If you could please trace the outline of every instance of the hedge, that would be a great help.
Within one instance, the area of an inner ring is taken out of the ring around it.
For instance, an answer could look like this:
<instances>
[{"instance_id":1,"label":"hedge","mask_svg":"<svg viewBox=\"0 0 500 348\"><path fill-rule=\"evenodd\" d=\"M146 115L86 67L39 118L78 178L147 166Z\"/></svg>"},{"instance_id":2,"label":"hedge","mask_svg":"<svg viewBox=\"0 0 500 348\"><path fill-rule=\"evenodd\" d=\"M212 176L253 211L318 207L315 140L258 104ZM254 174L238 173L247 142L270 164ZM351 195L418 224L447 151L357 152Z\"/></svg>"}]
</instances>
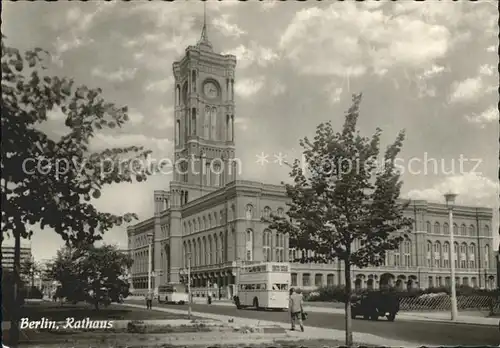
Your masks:
<instances>
[{"instance_id":1,"label":"hedge","mask_svg":"<svg viewBox=\"0 0 500 348\"><path fill-rule=\"evenodd\" d=\"M304 300L309 301L334 302L344 302L345 296L345 285L337 285L335 286L329 286L321 287L315 290L305 290L297 289L304 295ZM393 287L388 290L395 293L400 297L418 297L425 294L442 293L450 294L451 291L449 287L433 287L425 289L412 289L405 291L400 291ZM456 290L457 296L469 296L476 295L489 296L498 298L500 295L500 289L489 290L474 288L462 285L463 286L458 286ZM353 290L353 294L359 295L370 291L372 290L363 289L358 291Z\"/></svg>"}]
</instances>

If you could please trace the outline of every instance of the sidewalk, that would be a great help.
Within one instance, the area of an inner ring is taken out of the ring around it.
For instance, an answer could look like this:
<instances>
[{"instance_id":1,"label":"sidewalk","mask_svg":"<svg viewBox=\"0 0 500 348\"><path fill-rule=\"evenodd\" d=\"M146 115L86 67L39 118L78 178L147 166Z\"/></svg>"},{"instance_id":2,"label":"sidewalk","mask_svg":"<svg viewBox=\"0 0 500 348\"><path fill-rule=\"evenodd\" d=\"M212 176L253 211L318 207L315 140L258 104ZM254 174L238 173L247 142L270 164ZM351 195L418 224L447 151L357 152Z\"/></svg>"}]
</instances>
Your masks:
<instances>
[{"instance_id":1,"label":"sidewalk","mask_svg":"<svg viewBox=\"0 0 500 348\"><path fill-rule=\"evenodd\" d=\"M447 312L406 312L400 311L397 316L397 320L421 321L447 322L452 323L450 316L451 314ZM466 312L461 314L459 311L456 323L473 324L478 325L495 326L499 326L499 318L483 317ZM325 307L309 306L305 305L304 310L308 312L340 314L344 314L344 309L339 308ZM229 301L214 301L211 305L226 306L234 306L234 304Z\"/></svg>"},{"instance_id":2,"label":"sidewalk","mask_svg":"<svg viewBox=\"0 0 500 348\"><path fill-rule=\"evenodd\" d=\"M320 339L327 340L336 340L345 341L345 331L341 330L311 327L305 326L305 332L291 331L287 331L286 336L289 340L316 340ZM192 312L192 316L202 317L215 320L219 320L227 323L232 319L233 325L248 326L278 326L288 330L290 324L245 318L214 314L208 313ZM424 345L429 346L423 342L408 342L393 340L371 334L363 333L353 333L353 340L358 344L368 344L372 346L410 347L420 347ZM177 314L185 314L186 310L169 309L171 308L154 307L153 310L167 312ZM131 304L123 304L121 305L136 308L142 308L142 306ZM276 337L282 341L283 337ZM218 304L222 304L220 301ZM247 342L249 338L246 338Z\"/></svg>"}]
</instances>

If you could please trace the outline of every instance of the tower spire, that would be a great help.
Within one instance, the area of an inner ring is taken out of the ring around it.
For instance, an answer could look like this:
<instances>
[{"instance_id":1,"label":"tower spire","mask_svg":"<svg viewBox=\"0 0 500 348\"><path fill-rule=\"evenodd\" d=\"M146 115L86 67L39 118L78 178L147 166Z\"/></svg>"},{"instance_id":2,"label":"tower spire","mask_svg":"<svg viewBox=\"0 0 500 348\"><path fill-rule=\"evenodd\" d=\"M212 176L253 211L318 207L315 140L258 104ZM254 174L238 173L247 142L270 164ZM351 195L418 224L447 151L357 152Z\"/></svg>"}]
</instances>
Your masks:
<instances>
[{"instance_id":1,"label":"tower spire","mask_svg":"<svg viewBox=\"0 0 500 348\"><path fill-rule=\"evenodd\" d=\"M203 26L202 30L201 37L198 43L198 46L204 46L212 50L212 46L208 38L207 21L207 16L206 3L207 1L205 0L204 3L204 13Z\"/></svg>"}]
</instances>

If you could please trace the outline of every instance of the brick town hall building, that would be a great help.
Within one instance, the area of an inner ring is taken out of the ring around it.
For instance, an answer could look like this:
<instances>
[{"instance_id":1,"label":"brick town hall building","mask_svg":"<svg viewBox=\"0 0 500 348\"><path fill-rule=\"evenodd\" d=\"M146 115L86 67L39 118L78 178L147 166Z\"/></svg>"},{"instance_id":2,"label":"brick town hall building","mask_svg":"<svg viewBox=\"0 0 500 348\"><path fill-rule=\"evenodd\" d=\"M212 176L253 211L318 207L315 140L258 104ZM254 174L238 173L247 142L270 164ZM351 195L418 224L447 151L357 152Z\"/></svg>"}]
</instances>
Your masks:
<instances>
[{"instance_id":1,"label":"brick town hall building","mask_svg":"<svg viewBox=\"0 0 500 348\"><path fill-rule=\"evenodd\" d=\"M260 218L271 213L284 214L287 200L284 187L236 179L234 128L235 107L234 100L235 56L215 53L207 37L205 25L198 45L186 47L184 58L172 64L175 81L175 161L185 158L196 159L191 164L183 163L182 172L175 170L169 191L154 191L155 208L153 217L127 228L129 252L134 261L131 271L131 291L137 295L146 293L148 288L148 234L152 234L152 288L156 290L159 285L180 282L190 256L195 295L208 285L219 288L226 298L232 295L238 264L248 261L269 261L286 262L299 258L299 252L289 249L287 237L269 230ZM353 270L353 287L377 287L383 282L393 282L401 287L418 286L423 287L445 285L449 282L450 268L450 254L448 216L446 205L414 200L405 213L415 220L413 230L397 250L388 254L385 266ZM492 209L460 206L454 207L455 259L457 284L493 288L496 274L493 248ZM292 285L304 289L324 285L343 284L342 264L334 262L330 264L308 264L292 263Z\"/></svg>"}]
</instances>

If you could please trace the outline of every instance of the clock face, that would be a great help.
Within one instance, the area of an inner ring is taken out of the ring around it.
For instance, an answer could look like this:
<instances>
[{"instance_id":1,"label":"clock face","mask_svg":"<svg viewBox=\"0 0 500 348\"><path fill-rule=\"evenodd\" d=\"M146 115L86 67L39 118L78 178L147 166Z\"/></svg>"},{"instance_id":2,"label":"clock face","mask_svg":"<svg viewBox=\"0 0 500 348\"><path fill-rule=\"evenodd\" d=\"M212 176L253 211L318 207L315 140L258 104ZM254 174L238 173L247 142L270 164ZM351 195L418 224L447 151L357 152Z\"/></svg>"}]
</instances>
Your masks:
<instances>
[{"instance_id":1,"label":"clock face","mask_svg":"<svg viewBox=\"0 0 500 348\"><path fill-rule=\"evenodd\" d=\"M212 99L217 97L218 95L218 88L215 84L215 83L209 81L204 84L204 93L208 98Z\"/></svg>"}]
</instances>

